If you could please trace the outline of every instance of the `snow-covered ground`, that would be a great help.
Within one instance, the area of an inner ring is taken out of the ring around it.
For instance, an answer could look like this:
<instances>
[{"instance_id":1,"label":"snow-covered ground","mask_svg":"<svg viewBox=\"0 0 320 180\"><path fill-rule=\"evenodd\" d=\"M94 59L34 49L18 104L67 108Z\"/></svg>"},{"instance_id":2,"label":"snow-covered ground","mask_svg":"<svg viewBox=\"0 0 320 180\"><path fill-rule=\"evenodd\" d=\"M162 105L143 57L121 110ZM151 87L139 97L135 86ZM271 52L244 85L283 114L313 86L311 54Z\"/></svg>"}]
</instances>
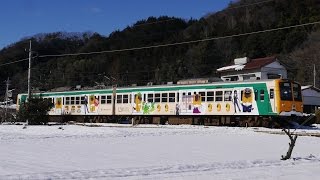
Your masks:
<instances>
[{"instance_id":1,"label":"snow-covered ground","mask_svg":"<svg viewBox=\"0 0 320 180\"><path fill-rule=\"evenodd\" d=\"M320 179L320 138L304 136L298 137L292 160L283 161L279 158L287 152L289 139L286 135L281 135L256 132L257 128L210 127L196 126L149 126L121 127L90 127L74 125L63 126L64 130L58 129L58 126L29 126L23 130L22 126L10 125L0 125L0 179L105 179L247 179L284 179L288 180L301 179ZM312 130L320 132L319 128Z\"/></svg>"}]
</instances>

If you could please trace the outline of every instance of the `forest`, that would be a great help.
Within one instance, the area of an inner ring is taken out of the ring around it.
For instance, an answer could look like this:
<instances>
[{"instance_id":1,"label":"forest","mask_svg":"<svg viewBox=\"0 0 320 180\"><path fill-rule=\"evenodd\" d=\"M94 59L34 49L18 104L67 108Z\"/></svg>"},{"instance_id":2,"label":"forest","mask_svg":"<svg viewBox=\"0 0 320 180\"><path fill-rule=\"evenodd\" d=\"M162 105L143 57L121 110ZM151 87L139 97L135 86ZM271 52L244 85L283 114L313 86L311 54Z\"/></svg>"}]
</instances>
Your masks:
<instances>
[{"instance_id":1,"label":"forest","mask_svg":"<svg viewBox=\"0 0 320 180\"><path fill-rule=\"evenodd\" d=\"M244 57L255 58L277 55L278 60L288 68L289 78L296 80L304 85L313 83L312 68L314 64L320 75L320 50L320 23L291 28L281 29L281 28L320 21L320 0L274 0L262 2L261 0L240 0L229 4L227 8L218 12L212 12L199 19L184 19L166 16L156 17L150 17L136 22L132 25L121 30L117 30L108 35L104 35L93 32L75 33L62 32L48 33L43 32L31 37L27 37L0 50L0 82L4 82L8 77L11 79L10 88L15 89L14 93L27 92L27 78L28 64L27 60L7 65L4 64L28 58L29 41L32 41L32 68L31 81L33 91L47 91L59 88L73 89L77 84L86 87L101 87L114 85L121 86L129 86L133 84L145 85L149 82L160 84L188 78L217 77L216 69L232 62L234 58ZM228 36L278 28L278 30L264 32L248 35L230 37ZM0 95L4 94L5 83L1 83L0 88ZM47 55L78 54L71 56L49 56ZM320 86L320 78L317 78L316 85Z\"/></svg>"}]
</instances>

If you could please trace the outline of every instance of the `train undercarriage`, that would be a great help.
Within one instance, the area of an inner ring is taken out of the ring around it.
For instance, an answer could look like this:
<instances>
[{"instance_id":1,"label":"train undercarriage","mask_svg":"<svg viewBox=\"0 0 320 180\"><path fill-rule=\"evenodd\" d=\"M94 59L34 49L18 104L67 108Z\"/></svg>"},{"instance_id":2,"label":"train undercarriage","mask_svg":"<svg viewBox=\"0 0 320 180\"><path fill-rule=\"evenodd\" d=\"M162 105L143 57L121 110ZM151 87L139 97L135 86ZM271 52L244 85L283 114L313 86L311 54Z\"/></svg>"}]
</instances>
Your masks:
<instances>
[{"instance_id":1,"label":"train undercarriage","mask_svg":"<svg viewBox=\"0 0 320 180\"><path fill-rule=\"evenodd\" d=\"M286 117L258 116L114 116L92 115L88 116L72 115L65 115L61 116L49 116L49 122L59 122L64 123L68 122L89 123L108 123L131 124L135 125L140 124L153 124L166 125L164 124L175 125L187 124L194 125L217 126L249 127L259 127L278 128L290 126L294 123L293 122L300 124L307 120L306 118L295 116L290 117ZM310 119L306 125L312 124L315 120Z\"/></svg>"}]
</instances>

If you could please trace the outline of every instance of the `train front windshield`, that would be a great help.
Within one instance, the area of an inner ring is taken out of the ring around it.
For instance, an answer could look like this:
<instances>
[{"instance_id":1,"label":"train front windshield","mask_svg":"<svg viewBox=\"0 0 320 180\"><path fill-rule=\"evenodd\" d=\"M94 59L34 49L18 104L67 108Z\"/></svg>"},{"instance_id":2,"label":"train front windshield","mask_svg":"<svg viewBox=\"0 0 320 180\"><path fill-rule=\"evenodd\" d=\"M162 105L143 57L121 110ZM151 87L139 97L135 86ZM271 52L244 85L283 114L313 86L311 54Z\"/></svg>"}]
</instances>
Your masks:
<instances>
[{"instance_id":1,"label":"train front windshield","mask_svg":"<svg viewBox=\"0 0 320 180\"><path fill-rule=\"evenodd\" d=\"M281 100L286 101L292 101L293 97L292 99L292 87L290 82L280 82L280 96Z\"/></svg>"},{"instance_id":2,"label":"train front windshield","mask_svg":"<svg viewBox=\"0 0 320 180\"><path fill-rule=\"evenodd\" d=\"M300 85L296 83L286 82L280 82L280 96L281 100L286 101L302 101L301 87Z\"/></svg>"},{"instance_id":3,"label":"train front windshield","mask_svg":"<svg viewBox=\"0 0 320 180\"><path fill-rule=\"evenodd\" d=\"M301 86L299 84L295 83L293 83L293 93L294 101L302 101L302 99Z\"/></svg>"}]
</instances>

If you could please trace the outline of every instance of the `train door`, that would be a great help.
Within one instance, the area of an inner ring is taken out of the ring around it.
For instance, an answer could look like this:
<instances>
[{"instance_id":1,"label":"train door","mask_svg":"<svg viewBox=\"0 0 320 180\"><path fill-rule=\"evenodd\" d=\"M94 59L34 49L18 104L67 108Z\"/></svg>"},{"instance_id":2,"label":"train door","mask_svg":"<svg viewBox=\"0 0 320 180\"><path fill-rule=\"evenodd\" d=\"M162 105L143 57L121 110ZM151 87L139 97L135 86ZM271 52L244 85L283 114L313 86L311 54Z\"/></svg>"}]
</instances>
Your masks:
<instances>
[{"instance_id":1,"label":"train door","mask_svg":"<svg viewBox=\"0 0 320 180\"><path fill-rule=\"evenodd\" d=\"M180 112L182 115L186 114L184 115L192 114L193 112L193 106L192 101L193 103L193 97L194 91L179 91L179 94L181 94L180 108Z\"/></svg>"},{"instance_id":2,"label":"train door","mask_svg":"<svg viewBox=\"0 0 320 180\"><path fill-rule=\"evenodd\" d=\"M275 97L274 96L275 92L274 91L275 87L273 86L271 86L269 90L269 105L270 103L269 108L269 112L275 112Z\"/></svg>"},{"instance_id":3,"label":"train door","mask_svg":"<svg viewBox=\"0 0 320 180\"><path fill-rule=\"evenodd\" d=\"M271 106L269 99L270 98L266 95L268 94L267 89L258 87L260 88L258 88L254 89L255 99L257 106L257 114L261 115L265 115L269 113L268 112L272 111Z\"/></svg>"}]
</instances>

